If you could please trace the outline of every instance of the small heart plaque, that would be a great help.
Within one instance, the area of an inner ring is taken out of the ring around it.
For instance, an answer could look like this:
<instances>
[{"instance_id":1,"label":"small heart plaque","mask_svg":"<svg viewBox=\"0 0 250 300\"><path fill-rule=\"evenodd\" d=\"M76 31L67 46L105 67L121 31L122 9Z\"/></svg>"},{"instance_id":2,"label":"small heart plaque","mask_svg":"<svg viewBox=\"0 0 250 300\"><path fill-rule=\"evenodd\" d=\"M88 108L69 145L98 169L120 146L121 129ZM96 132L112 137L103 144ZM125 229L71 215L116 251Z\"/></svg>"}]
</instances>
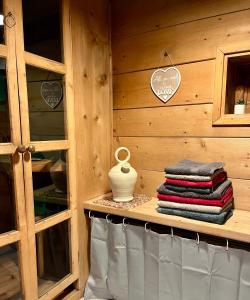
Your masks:
<instances>
[{"instance_id":1,"label":"small heart plaque","mask_svg":"<svg viewBox=\"0 0 250 300\"><path fill-rule=\"evenodd\" d=\"M63 91L62 86L59 81L50 81L46 82L42 82L41 87L41 95L48 106L49 106L53 109L54 109L58 106L62 99L63 95Z\"/></svg>"},{"instance_id":2,"label":"small heart plaque","mask_svg":"<svg viewBox=\"0 0 250 300\"><path fill-rule=\"evenodd\" d=\"M151 77L151 87L154 93L159 99L165 103L175 94L179 87L181 80L181 76L179 70L175 67L170 67L166 69L159 69L154 72Z\"/></svg>"}]
</instances>

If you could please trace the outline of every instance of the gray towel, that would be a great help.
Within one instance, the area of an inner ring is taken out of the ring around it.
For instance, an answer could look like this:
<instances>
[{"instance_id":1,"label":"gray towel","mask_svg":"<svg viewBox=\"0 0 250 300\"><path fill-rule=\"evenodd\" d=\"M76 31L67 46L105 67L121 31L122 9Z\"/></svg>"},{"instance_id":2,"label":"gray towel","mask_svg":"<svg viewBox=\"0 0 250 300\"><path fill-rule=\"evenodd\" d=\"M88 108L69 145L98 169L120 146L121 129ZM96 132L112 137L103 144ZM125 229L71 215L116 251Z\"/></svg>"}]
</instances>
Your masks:
<instances>
[{"instance_id":1,"label":"gray towel","mask_svg":"<svg viewBox=\"0 0 250 300\"><path fill-rule=\"evenodd\" d=\"M231 185L232 184L230 180L226 180L215 189L212 193L208 194L202 194L189 191L185 192L179 192L171 190L169 190L166 186L167 184L165 183L160 186L157 190L158 193L168 195L172 195L189 198L194 198L211 199L209 200L215 199L219 199L224 195L227 190Z\"/></svg>"},{"instance_id":2,"label":"gray towel","mask_svg":"<svg viewBox=\"0 0 250 300\"><path fill-rule=\"evenodd\" d=\"M233 213L231 209L227 211L223 212L219 214L213 214L197 212L181 210L182 209L175 209L159 207L157 210L160 213L171 215L179 216L191 219L209 222L212 223L219 224L221 225L225 223L225 221L231 217Z\"/></svg>"},{"instance_id":3,"label":"gray towel","mask_svg":"<svg viewBox=\"0 0 250 300\"><path fill-rule=\"evenodd\" d=\"M225 172L223 168L221 168L213 173L213 175L208 176L190 175L174 174L170 174L168 173L164 176L167 178L182 180L195 181L202 182L214 180L212 179L220 173L223 172Z\"/></svg>"},{"instance_id":4,"label":"gray towel","mask_svg":"<svg viewBox=\"0 0 250 300\"><path fill-rule=\"evenodd\" d=\"M226 206L222 207L218 206L199 205L195 204L182 203L167 201L166 200L162 201L158 201L158 206L163 208L178 209L189 211L205 213L214 214L219 214L225 211L227 211L233 207L233 197Z\"/></svg>"},{"instance_id":5,"label":"gray towel","mask_svg":"<svg viewBox=\"0 0 250 300\"><path fill-rule=\"evenodd\" d=\"M218 170L222 168L223 168L224 164L221 162L204 163L188 160L181 160L176 164L165 168L165 172L171 174L193 175L208 176L212 175Z\"/></svg>"}]
</instances>

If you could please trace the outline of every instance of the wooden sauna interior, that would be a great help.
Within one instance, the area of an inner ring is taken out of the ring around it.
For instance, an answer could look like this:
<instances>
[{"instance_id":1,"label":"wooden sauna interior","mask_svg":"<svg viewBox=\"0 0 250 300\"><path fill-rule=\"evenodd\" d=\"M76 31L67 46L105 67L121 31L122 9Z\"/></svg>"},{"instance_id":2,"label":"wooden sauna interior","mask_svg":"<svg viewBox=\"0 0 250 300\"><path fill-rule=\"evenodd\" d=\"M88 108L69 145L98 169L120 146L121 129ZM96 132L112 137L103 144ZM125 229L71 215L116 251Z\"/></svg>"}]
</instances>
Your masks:
<instances>
[{"instance_id":1,"label":"wooden sauna interior","mask_svg":"<svg viewBox=\"0 0 250 300\"><path fill-rule=\"evenodd\" d=\"M89 220L83 208L95 209L94 204L86 205L92 199L110 192L107 174L114 163L113 156L114 150L123 145L131 150L131 163L139 174L135 192L153 196L164 175L164 167L184 158L202 161L223 161L233 183L239 227L245 227L245 232L233 232L233 228L221 228L221 236L226 235L250 242L250 206L249 196L250 188L250 98L249 90L250 66L250 22L250 1L214 0L197 1L151 0L64 0L61 7L58 1L36 1L36 5L31 5L31 1L0 1L2 14L11 11L15 17L15 35L10 27L6 29L8 50L0 48L0 197L5 200L0 202L0 299L24 299L81 299L89 269ZM244 57L229 58L227 81L230 88L224 110L230 120L224 124L215 124L213 115L217 107L214 99L218 96L216 62L218 47L241 47L244 42ZM174 64L178 68L182 78L180 87L172 99L165 104L154 95L150 86L151 75L157 68L170 66ZM54 206L44 207L44 194L54 184L49 170L59 159L68 164L68 183ZM41 99L40 88L43 81L59 82L63 91L63 99L55 109L51 109ZM243 122L233 118L233 106L243 84L245 88L247 113ZM11 155L16 157L16 149L22 142L26 146L36 147L36 152L32 154L32 161L23 154L23 161L15 162L15 185L13 182ZM30 271L25 270L25 263L31 263L33 271L39 275L30 283ZM16 56L16 65L6 73L6 63L12 56ZM216 233L218 227L200 226L202 232ZM64 35L60 32L60 14L63 10ZM11 45L16 43L16 54L12 54ZM146 220L151 215L134 215ZM168 224L166 220L158 220L156 216L153 221ZM14 100L10 106L6 100L12 96ZM21 27L20 19L23 19L24 37ZM0 44L4 44L2 28ZM19 9L22 2L23 18ZM25 246L29 237L31 246ZM68 237L59 239L66 232ZM16 92L16 86L20 86L20 92ZM20 100L20 112L16 108ZM16 190L20 193L15 201ZM18 74L18 82L13 73ZM19 225L15 224L18 215ZM29 289L33 282L35 288ZM190 229L197 225L193 222ZM5 234L14 231L13 235ZM50 276L42 276L47 272ZM10 281L5 285L2 281ZM70 206L67 198L71 199ZM20 174L22 180L17 179Z\"/></svg>"}]
</instances>

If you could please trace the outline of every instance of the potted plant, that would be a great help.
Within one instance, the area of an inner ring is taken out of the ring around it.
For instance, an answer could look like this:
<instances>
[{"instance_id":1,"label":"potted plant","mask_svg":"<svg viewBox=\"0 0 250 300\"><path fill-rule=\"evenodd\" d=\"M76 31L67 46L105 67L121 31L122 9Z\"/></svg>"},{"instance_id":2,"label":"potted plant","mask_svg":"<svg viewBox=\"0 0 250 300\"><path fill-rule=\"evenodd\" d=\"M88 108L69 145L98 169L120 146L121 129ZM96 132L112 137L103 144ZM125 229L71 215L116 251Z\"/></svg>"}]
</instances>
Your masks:
<instances>
[{"instance_id":1,"label":"potted plant","mask_svg":"<svg viewBox=\"0 0 250 300\"><path fill-rule=\"evenodd\" d=\"M240 98L235 104L234 109L234 114L245 114L246 105L245 102L244 98Z\"/></svg>"}]
</instances>

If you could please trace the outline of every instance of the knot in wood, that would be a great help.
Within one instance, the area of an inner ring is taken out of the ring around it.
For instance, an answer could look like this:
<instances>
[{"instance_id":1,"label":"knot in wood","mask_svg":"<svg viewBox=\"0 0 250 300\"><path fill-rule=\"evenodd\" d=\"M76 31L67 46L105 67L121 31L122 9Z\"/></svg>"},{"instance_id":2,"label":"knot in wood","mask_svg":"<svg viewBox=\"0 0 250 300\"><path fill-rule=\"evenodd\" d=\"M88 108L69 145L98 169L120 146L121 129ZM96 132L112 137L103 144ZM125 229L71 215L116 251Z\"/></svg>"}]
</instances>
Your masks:
<instances>
[{"instance_id":1,"label":"knot in wood","mask_svg":"<svg viewBox=\"0 0 250 300\"><path fill-rule=\"evenodd\" d=\"M102 85L104 85L106 83L107 79L107 75L106 74L102 74L99 79L99 83Z\"/></svg>"}]
</instances>

